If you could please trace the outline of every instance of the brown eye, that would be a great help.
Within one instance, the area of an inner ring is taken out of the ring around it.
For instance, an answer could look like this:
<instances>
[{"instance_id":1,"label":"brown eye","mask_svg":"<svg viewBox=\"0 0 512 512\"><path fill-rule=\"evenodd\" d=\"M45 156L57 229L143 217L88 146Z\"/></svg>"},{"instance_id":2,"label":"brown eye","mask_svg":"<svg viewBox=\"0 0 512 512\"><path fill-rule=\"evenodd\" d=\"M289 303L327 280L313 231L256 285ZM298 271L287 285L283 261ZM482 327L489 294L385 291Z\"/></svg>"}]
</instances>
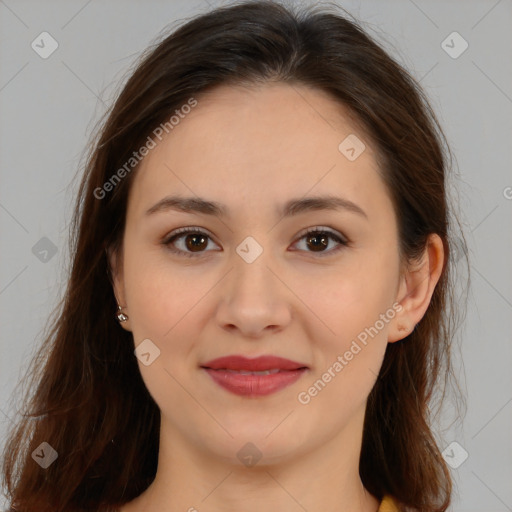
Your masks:
<instances>
[{"instance_id":1,"label":"brown eye","mask_svg":"<svg viewBox=\"0 0 512 512\"><path fill-rule=\"evenodd\" d=\"M307 236L307 242L308 247L312 248L314 252L318 252L328 247L328 242L329 236L324 233L316 233L311 235Z\"/></svg>"},{"instance_id":2,"label":"brown eye","mask_svg":"<svg viewBox=\"0 0 512 512\"><path fill-rule=\"evenodd\" d=\"M185 236L185 244L188 249L192 251L199 251L207 247L207 237L201 234L190 234Z\"/></svg>"},{"instance_id":3,"label":"brown eye","mask_svg":"<svg viewBox=\"0 0 512 512\"><path fill-rule=\"evenodd\" d=\"M207 250L209 241L214 243L209 235L198 228L183 228L174 232L162 243L174 253L180 256L195 257L211 252ZM336 233L326 229L316 229L308 231L300 237L299 241L305 240L305 248L300 249L308 253L317 253L319 257L328 256L335 253L339 250L348 245L347 241ZM330 241L333 241L338 245L331 249L329 248Z\"/></svg>"},{"instance_id":4,"label":"brown eye","mask_svg":"<svg viewBox=\"0 0 512 512\"><path fill-rule=\"evenodd\" d=\"M308 231L300 237L299 242L304 240L305 242L303 249L306 252L313 253L317 253L319 257L328 256L337 252L348 245L348 241L333 231L322 228L323 229L318 228ZM333 249L327 250L331 240L337 243L336 244Z\"/></svg>"},{"instance_id":5,"label":"brown eye","mask_svg":"<svg viewBox=\"0 0 512 512\"><path fill-rule=\"evenodd\" d=\"M196 228L183 228L172 233L170 237L163 241L163 245L167 247L173 252L183 256L192 257L199 256L203 253L211 252L206 250L209 242L211 240L208 234Z\"/></svg>"}]
</instances>

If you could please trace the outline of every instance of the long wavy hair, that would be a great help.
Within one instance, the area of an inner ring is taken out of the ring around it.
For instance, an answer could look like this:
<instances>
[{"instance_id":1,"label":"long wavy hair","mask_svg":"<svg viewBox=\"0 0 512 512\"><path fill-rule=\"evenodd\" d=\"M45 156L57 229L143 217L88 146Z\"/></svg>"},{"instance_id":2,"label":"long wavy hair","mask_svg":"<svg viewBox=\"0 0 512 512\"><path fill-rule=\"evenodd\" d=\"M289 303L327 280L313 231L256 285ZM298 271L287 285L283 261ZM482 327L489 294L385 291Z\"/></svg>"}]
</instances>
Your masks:
<instances>
[{"instance_id":1,"label":"long wavy hair","mask_svg":"<svg viewBox=\"0 0 512 512\"><path fill-rule=\"evenodd\" d=\"M452 233L453 222L447 184L452 157L446 138L424 92L410 74L365 32L361 24L336 5L294 8L268 1L251 1L218 8L193 18L162 37L144 52L90 143L70 231L70 266L66 275L67 287L46 328L42 343L28 370L21 418L10 431L3 455L2 479L6 495L16 512L75 512L112 509L134 499L150 485L156 474L159 445L160 411L143 382L134 353L133 334L122 329L115 320L116 302L113 292L107 253L119 251L124 229L129 190L138 165L108 188L104 186L147 140L154 130L191 99L219 85L250 85L277 82L310 86L325 92L347 109L377 146L379 168L392 199L399 228L401 256L407 263L424 251L429 233L440 235L447 259L426 313L413 332L403 340L388 345L379 376L368 398L359 468L364 487L379 499L390 493L404 511L443 512L450 506L452 489L450 473L434 435L432 405L442 403L448 380L455 380L451 361L459 315L454 296ZM43 470L31 455L45 441L58 453L58 460Z\"/></svg>"}]
</instances>

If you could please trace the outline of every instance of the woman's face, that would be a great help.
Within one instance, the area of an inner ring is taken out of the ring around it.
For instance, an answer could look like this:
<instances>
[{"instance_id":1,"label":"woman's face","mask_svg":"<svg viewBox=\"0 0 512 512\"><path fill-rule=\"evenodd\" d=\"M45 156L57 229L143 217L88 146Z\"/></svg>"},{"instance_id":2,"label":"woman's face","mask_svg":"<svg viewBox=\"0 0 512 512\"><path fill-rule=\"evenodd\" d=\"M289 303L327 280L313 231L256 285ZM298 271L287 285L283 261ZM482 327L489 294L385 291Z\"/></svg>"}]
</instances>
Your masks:
<instances>
[{"instance_id":1,"label":"woman's face","mask_svg":"<svg viewBox=\"0 0 512 512\"><path fill-rule=\"evenodd\" d=\"M133 332L135 348L140 345L139 366L144 382L162 412L162 434L178 445L237 464L245 463L246 455L263 456L262 461L283 461L326 445L327 441L360 439L366 401L379 372L396 314L400 280L397 225L390 197L378 172L374 148L337 103L321 92L305 87L275 84L252 89L223 87L197 99L198 103L144 159L131 186L121 260L117 262L116 293L130 320L122 325ZM205 369L212 360L228 356L275 356L299 363L286 369L279 362L263 362L263 369L281 369L278 375L240 374L245 367L234 360L216 365L226 369ZM183 211L165 200L170 196L218 203L223 214L208 209ZM309 197L339 198L338 208L322 208L322 202L304 202ZM193 231L172 239L179 227ZM299 206L286 208L293 200ZM317 228L322 233L306 235Z\"/></svg>"}]
</instances>

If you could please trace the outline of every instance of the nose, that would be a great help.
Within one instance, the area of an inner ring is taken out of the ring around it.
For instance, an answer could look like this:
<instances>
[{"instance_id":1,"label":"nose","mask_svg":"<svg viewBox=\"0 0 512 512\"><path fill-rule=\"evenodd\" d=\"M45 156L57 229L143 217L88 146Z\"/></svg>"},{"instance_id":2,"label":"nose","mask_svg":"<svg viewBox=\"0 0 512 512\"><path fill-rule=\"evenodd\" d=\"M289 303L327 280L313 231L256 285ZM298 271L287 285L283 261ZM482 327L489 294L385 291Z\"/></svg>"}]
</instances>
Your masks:
<instances>
[{"instance_id":1,"label":"nose","mask_svg":"<svg viewBox=\"0 0 512 512\"><path fill-rule=\"evenodd\" d=\"M232 332L236 332L241 336L257 340L270 332L279 332L288 326L292 317L290 297L294 296L279 277L279 272L273 269L272 263L267 256L270 251L264 251L252 264L245 261L235 253L233 257L233 268L225 277L218 289L219 302L216 312L216 320L221 328Z\"/></svg>"}]
</instances>

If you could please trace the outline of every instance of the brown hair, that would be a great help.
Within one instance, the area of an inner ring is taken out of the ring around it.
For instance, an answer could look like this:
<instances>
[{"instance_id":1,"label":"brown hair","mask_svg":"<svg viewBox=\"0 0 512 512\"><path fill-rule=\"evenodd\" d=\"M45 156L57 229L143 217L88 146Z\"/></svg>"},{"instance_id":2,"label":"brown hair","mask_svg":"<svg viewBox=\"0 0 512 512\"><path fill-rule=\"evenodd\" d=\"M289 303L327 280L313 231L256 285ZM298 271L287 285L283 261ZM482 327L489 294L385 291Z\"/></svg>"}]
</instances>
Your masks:
<instances>
[{"instance_id":1,"label":"brown hair","mask_svg":"<svg viewBox=\"0 0 512 512\"><path fill-rule=\"evenodd\" d=\"M116 303L112 288L106 250L119 251L124 229L128 195L136 167L99 198L102 188L144 143L153 130L192 98L219 85L260 84L273 81L306 85L328 93L360 122L377 146L381 172L393 201L399 227L401 253L406 263L421 254L431 232L441 236L447 259L426 314L409 337L388 345L380 374L368 398L360 462L360 475L365 488L379 499L391 493L404 510L446 511L452 492L451 476L429 425L436 384L453 376L450 361L457 316L453 296L451 241L446 182L448 144L427 99L415 80L352 20L333 9L312 7L294 10L269 1L253 1L216 9L191 20L147 50L110 111L91 146L71 226L70 248L72 259L67 289L30 371L32 395L26 397L24 417L11 433L4 451L3 477L7 495L17 512L61 512L105 509L131 501L148 487L156 473L159 444L160 411L144 384L137 365L132 336L115 322ZM30 456L42 442L48 442L58 453L58 461L43 470Z\"/></svg>"}]
</instances>

